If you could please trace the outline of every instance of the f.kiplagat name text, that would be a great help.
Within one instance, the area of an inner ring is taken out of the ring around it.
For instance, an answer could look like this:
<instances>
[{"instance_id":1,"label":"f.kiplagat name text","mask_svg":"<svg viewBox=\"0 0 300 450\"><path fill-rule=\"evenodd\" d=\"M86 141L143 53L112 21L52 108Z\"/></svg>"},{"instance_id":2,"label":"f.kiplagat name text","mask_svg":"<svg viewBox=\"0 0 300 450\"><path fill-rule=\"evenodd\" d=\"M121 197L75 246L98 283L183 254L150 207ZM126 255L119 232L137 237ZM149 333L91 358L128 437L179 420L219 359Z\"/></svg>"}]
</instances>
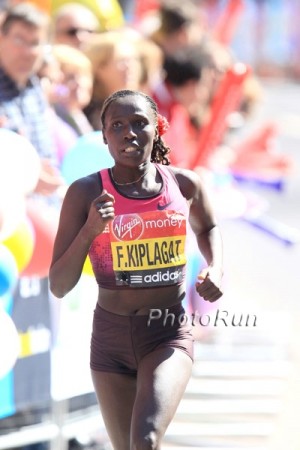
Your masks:
<instances>
[{"instance_id":1,"label":"f.kiplagat name text","mask_svg":"<svg viewBox=\"0 0 300 450\"><path fill-rule=\"evenodd\" d=\"M160 309L154 308L155 309L150 309L147 324L149 326L158 320L162 321L163 326L185 325L189 323L193 326L199 325L204 327L209 326L218 327L216 326L233 327L257 327L257 317L255 314L241 313L234 313L224 310L217 309L212 314L200 314L196 311L190 314L183 313L176 315L170 312L168 308L164 309Z\"/></svg>"},{"instance_id":2,"label":"f.kiplagat name text","mask_svg":"<svg viewBox=\"0 0 300 450\"><path fill-rule=\"evenodd\" d=\"M122 266L122 262L126 261L126 267L140 267L145 264L148 266L154 266L163 264L178 263L182 262L182 254L184 243L182 237L175 238L175 235L172 239L164 240L163 239L155 241L154 239L150 242L126 242L126 244L116 245L116 254L118 267ZM169 226L177 226L180 228L183 220L179 218L174 219L169 217L169 219L159 220L149 220L144 222L145 228L154 228L166 226L166 221ZM129 229L127 225L122 225L122 227L115 225L115 234L124 238L126 231L132 230L136 224L131 222Z\"/></svg>"}]
</instances>

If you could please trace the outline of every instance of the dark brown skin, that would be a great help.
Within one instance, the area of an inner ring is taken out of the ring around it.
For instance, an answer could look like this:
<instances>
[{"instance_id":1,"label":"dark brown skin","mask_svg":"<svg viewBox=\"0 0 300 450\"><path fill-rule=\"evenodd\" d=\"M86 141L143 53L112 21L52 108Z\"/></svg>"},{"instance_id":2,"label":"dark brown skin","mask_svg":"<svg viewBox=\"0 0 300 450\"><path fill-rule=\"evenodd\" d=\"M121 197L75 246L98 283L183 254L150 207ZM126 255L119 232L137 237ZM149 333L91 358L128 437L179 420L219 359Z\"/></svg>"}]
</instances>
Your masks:
<instances>
[{"instance_id":1,"label":"dark brown skin","mask_svg":"<svg viewBox=\"0 0 300 450\"><path fill-rule=\"evenodd\" d=\"M100 192L98 174L93 174L73 183L68 190L63 203L59 227L55 243L50 274L51 289L56 296L62 297L74 287L80 278L84 262L93 239L104 230L105 226L114 218L114 197L105 191ZM160 191L162 183L154 165L150 161L153 140L156 134L153 112L142 98L133 98L129 101L122 99L110 105L106 115L106 125L103 131L104 140L109 142L109 149L115 160L113 171L114 178L121 183L137 180L143 173L148 172L138 183L119 187L124 193L132 196L147 197L155 195ZM222 249L220 233L214 220L199 176L193 172L172 167L178 181L182 193L190 205L190 222L200 249L209 267L199 275L199 279L196 283L196 290L206 300L215 302L222 294L220 289L222 274ZM155 288L154 300L152 289L116 290L99 289L98 303L106 309L119 314L145 314L145 309L171 306L181 300L184 295L183 286ZM133 148L130 152L124 149Z\"/></svg>"},{"instance_id":2,"label":"dark brown skin","mask_svg":"<svg viewBox=\"0 0 300 450\"><path fill-rule=\"evenodd\" d=\"M119 373L92 370L92 378L106 428L115 450L159 450L165 432L174 415L184 392L192 371L192 360L186 353L175 347L159 347L146 355L139 363L136 376ZM100 188L98 174L92 174L73 183L68 190L63 203L50 272L50 288L57 297L63 297L78 283L90 245L94 239L115 216L113 195ZM159 193L162 187L162 180L154 164L150 161L153 142L158 137L155 114L143 96L131 95L113 101L108 107L105 118L104 138L115 161L113 176L118 183L129 183L139 180L135 183L118 187L122 192L131 196L144 197L154 196ZM222 245L219 230L215 222L199 177L195 172L170 167L177 179L182 193L190 207L190 222L197 239L199 248L206 260L208 265L195 281L198 294L208 301L215 301L221 297L222 259ZM148 315L151 308L165 309L183 300L185 293L184 285L143 289L126 289L112 290L99 288L98 302L102 308L120 315Z\"/></svg>"}]
</instances>

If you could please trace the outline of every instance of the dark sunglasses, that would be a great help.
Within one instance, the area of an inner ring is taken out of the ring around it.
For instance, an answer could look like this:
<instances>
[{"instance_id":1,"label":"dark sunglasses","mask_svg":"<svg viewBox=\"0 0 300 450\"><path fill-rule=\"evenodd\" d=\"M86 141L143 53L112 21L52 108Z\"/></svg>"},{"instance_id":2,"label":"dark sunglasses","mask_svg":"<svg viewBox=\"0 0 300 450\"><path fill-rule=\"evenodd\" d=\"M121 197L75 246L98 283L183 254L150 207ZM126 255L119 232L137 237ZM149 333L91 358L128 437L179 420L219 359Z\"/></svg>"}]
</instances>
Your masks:
<instances>
[{"instance_id":1,"label":"dark sunglasses","mask_svg":"<svg viewBox=\"0 0 300 450\"><path fill-rule=\"evenodd\" d=\"M91 34L95 32L92 30L81 28L71 27L71 28L61 31L62 34L69 35L67 36L73 37L77 36L79 33L83 32Z\"/></svg>"}]
</instances>

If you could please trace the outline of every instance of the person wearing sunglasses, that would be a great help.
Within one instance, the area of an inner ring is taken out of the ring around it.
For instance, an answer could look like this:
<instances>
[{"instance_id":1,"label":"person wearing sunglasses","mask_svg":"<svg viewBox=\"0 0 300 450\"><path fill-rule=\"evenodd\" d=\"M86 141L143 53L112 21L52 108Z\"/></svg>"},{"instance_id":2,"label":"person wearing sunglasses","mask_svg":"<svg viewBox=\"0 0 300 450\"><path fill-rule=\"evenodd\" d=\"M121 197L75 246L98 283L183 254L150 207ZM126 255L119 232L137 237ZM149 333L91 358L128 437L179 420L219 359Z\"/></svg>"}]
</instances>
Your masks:
<instances>
[{"instance_id":1,"label":"person wearing sunglasses","mask_svg":"<svg viewBox=\"0 0 300 450\"><path fill-rule=\"evenodd\" d=\"M70 3L72 4L67 4L58 9L53 17L52 23L53 25L53 42L56 44L62 44L74 47L78 49L82 49L93 33L99 31L99 22L97 18L91 10L80 4Z\"/></svg>"}]
</instances>

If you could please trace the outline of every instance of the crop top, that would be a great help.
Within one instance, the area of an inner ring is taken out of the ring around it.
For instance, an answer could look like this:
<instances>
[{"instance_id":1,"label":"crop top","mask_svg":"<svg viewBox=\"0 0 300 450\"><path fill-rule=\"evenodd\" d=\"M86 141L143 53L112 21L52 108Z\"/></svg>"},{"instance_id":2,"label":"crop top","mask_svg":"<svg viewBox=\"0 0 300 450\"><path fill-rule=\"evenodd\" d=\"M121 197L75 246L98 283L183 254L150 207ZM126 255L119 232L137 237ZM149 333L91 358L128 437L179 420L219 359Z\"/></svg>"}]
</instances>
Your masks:
<instances>
[{"instance_id":1,"label":"crop top","mask_svg":"<svg viewBox=\"0 0 300 450\"><path fill-rule=\"evenodd\" d=\"M89 250L89 255L97 283L101 287L109 289L119 289L156 287L180 284L184 281L186 260L186 234L189 209L188 202L181 192L175 177L166 166L155 164L162 178L163 183L161 191L154 196L145 198L128 197L119 192L111 177L110 169L103 169L99 173L103 188L115 197L115 218L106 226L105 230L94 239Z\"/></svg>"}]
</instances>

